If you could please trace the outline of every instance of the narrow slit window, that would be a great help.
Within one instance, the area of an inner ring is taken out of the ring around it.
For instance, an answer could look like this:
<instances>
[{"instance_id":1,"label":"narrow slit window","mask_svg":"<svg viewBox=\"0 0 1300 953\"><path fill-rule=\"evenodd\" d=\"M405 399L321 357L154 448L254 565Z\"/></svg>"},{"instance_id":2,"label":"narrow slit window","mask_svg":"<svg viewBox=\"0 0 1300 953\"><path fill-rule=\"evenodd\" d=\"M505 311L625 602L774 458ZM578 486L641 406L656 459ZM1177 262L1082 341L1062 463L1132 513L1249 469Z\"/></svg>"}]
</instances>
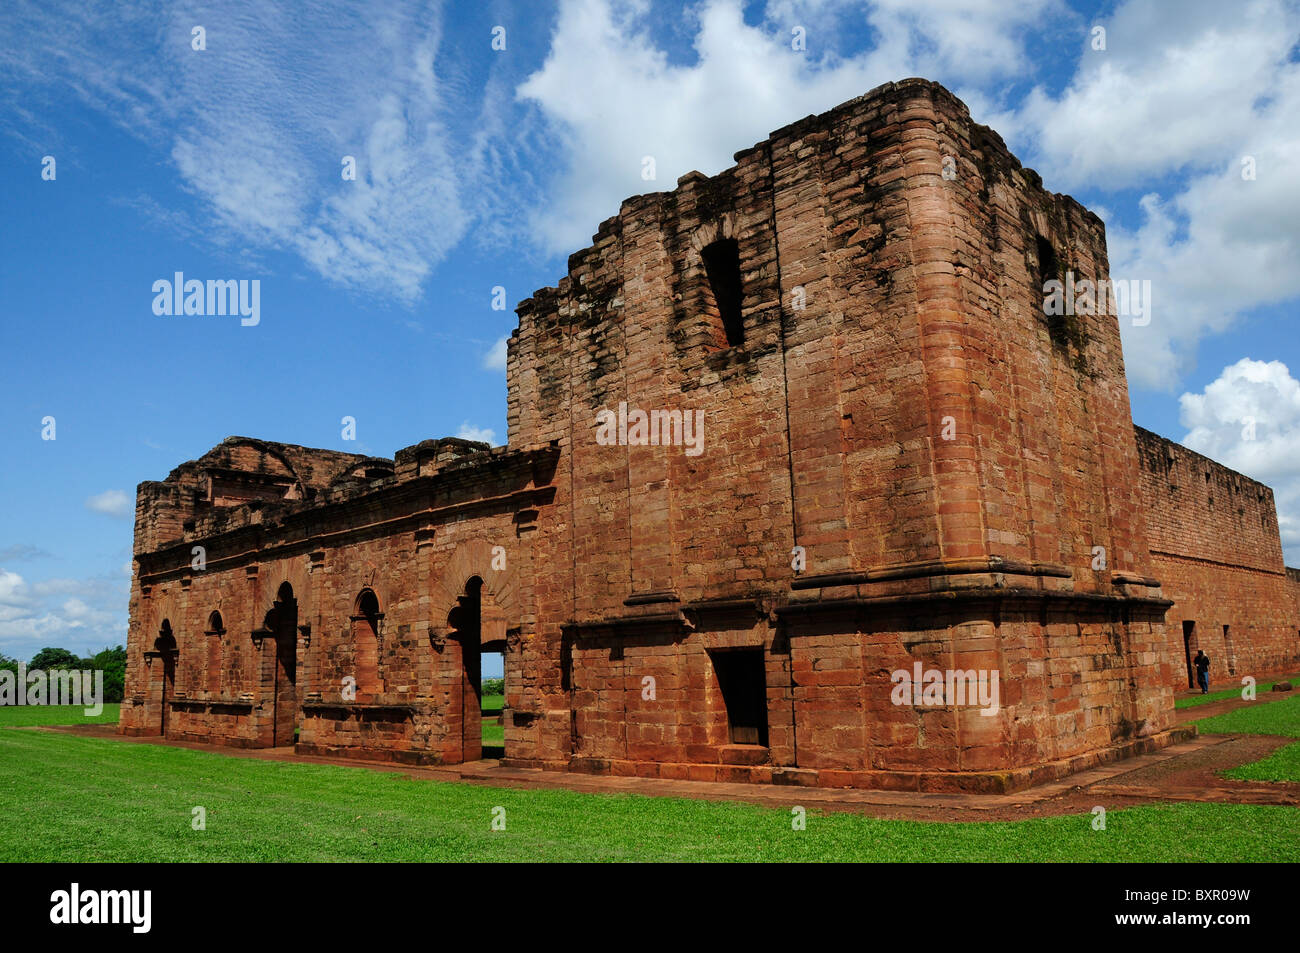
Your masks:
<instances>
[{"instance_id":1,"label":"narrow slit window","mask_svg":"<svg viewBox=\"0 0 1300 953\"><path fill-rule=\"evenodd\" d=\"M744 331L742 315L742 287L738 244L735 239L721 239L705 247L701 252L710 291L720 319L728 347L739 347L744 345Z\"/></svg>"},{"instance_id":2,"label":"narrow slit window","mask_svg":"<svg viewBox=\"0 0 1300 953\"><path fill-rule=\"evenodd\" d=\"M1045 285L1048 281L1060 278L1060 269L1059 260L1050 242L1044 237L1040 235L1036 237L1036 250L1037 254L1039 291L1046 293Z\"/></svg>"}]
</instances>

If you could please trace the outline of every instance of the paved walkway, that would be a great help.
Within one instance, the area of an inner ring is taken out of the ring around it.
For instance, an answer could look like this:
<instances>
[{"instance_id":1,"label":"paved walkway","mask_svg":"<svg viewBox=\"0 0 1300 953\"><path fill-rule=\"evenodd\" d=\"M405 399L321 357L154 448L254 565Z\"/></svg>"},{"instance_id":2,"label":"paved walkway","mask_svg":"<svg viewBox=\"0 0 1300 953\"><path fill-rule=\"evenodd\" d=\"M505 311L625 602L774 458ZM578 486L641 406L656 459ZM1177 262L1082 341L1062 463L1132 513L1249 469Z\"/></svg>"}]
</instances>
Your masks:
<instances>
[{"instance_id":1,"label":"paved walkway","mask_svg":"<svg viewBox=\"0 0 1300 953\"><path fill-rule=\"evenodd\" d=\"M1290 681L1294 687L1291 692L1274 692L1270 689L1258 691L1255 702L1248 702L1240 697L1240 685L1212 686L1211 694L1232 688L1239 693L1232 697L1185 708L1175 709L1175 723L1180 724L1222 713L1250 704L1281 700L1292 696L1300 691L1300 675L1268 675L1258 679L1259 683L1266 684L1284 680ZM1203 695L1198 688L1175 692L1175 701L1195 698L1199 698Z\"/></svg>"}]
</instances>

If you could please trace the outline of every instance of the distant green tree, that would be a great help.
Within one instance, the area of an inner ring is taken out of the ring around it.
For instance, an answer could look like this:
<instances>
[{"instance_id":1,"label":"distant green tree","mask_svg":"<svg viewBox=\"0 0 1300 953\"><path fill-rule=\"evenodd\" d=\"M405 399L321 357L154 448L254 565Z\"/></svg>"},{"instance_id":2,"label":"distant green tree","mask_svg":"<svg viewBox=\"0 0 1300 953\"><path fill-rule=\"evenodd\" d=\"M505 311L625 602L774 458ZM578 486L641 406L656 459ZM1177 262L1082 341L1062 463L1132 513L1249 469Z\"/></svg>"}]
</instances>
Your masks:
<instances>
[{"instance_id":1,"label":"distant green tree","mask_svg":"<svg viewBox=\"0 0 1300 953\"><path fill-rule=\"evenodd\" d=\"M45 671L82 668L82 661L77 655L63 648L46 647L42 649L34 656L29 664L29 669L39 669Z\"/></svg>"},{"instance_id":2,"label":"distant green tree","mask_svg":"<svg viewBox=\"0 0 1300 953\"><path fill-rule=\"evenodd\" d=\"M481 689L483 694L504 694L504 678L496 677L498 678L486 678L481 680Z\"/></svg>"},{"instance_id":3,"label":"distant green tree","mask_svg":"<svg viewBox=\"0 0 1300 953\"><path fill-rule=\"evenodd\" d=\"M3 653L0 653L0 670L7 670L17 674L19 662Z\"/></svg>"},{"instance_id":4,"label":"distant green tree","mask_svg":"<svg viewBox=\"0 0 1300 953\"><path fill-rule=\"evenodd\" d=\"M127 656L125 648L120 645L114 648L105 648L88 660L88 667L104 671L104 702L122 702L124 695L124 680Z\"/></svg>"},{"instance_id":5,"label":"distant green tree","mask_svg":"<svg viewBox=\"0 0 1300 953\"><path fill-rule=\"evenodd\" d=\"M103 670L104 702L121 702L124 696L124 681L127 655L124 647L120 645L113 648L105 648L91 657L81 658L66 649L51 647L42 648L32 659L28 668L46 671L67 670ZM0 669L7 668L16 671L18 663L0 654Z\"/></svg>"}]
</instances>

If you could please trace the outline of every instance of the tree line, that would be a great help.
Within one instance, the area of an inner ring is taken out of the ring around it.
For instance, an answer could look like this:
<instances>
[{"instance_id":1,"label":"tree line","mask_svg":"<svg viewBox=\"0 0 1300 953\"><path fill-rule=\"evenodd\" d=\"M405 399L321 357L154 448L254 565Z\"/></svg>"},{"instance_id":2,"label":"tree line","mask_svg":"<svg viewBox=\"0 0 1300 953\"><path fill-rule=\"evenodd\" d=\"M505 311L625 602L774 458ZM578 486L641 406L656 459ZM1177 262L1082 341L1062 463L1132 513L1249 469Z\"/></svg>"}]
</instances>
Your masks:
<instances>
[{"instance_id":1,"label":"tree line","mask_svg":"<svg viewBox=\"0 0 1300 953\"><path fill-rule=\"evenodd\" d=\"M125 671L127 655L124 647L120 645L114 648L106 648L92 656L83 658L64 648L48 647L41 649L26 665L27 670L55 671L60 670L103 670L104 702L111 703L123 701ZM0 652L0 669L18 673L19 661Z\"/></svg>"}]
</instances>

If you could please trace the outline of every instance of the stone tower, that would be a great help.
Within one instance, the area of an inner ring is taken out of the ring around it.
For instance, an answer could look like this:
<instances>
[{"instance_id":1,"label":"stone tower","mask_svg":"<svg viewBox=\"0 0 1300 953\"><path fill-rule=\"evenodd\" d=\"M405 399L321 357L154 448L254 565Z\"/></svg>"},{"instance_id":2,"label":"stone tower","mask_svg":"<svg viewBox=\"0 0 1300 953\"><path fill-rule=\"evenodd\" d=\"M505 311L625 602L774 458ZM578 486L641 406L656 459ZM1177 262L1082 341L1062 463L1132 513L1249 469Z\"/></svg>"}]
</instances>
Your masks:
<instances>
[{"instance_id":1,"label":"stone tower","mask_svg":"<svg viewBox=\"0 0 1300 953\"><path fill-rule=\"evenodd\" d=\"M538 618L565 620L551 653L563 669L541 679L555 711L572 712L571 758L599 770L634 770L638 761L762 762L791 775L809 769L833 783L949 784L967 773L1018 771L1144 745L1170 727L1161 591L1151 574L1118 324L1114 315L1050 317L1044 313L1042 284L1070 269L1077 279L1108 277L1103 222L1067 196L1049 193L959 101L936 83L907 79L778 130L717 176L685 175L674 191L632 197L570 261L567 278L522 303L509 350L509 427L512 446L557 441L562 453L553 513L539 533ZM893 672L914 670L998 672L1000 711L893 704ZM703 451L693 457L680 445L611 446L597 439L597 414L625 402L630 410L703 413ZM767 710L742 712L766 738L761 757L726 727L756 697Z\"/></svg>"}]
</instances>

